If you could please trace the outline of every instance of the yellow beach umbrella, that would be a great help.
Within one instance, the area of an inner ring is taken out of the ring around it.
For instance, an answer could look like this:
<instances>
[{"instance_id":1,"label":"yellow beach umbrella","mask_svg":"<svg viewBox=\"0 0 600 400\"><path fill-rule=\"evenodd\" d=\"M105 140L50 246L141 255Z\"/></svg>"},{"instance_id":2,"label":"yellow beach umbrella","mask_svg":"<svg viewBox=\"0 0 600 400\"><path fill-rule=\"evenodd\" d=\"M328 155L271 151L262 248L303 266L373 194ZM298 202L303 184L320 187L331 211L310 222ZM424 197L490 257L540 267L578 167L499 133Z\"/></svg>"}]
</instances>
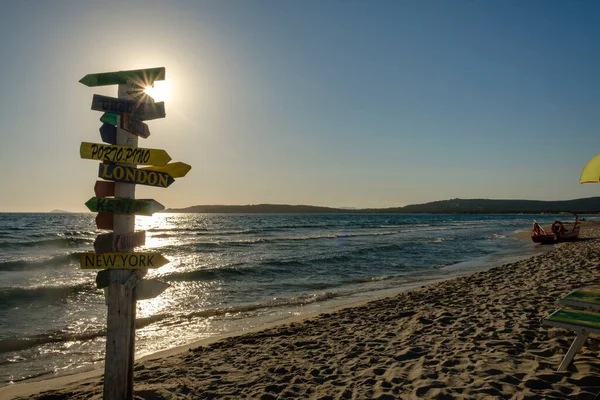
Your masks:
<instances>
[{"instance_id":1,"label":"yellow beach umbrella","mask_svg":"<svg viewBox=\"0 0 600 400\"><path fill-rule=\"evenodd\" d=\"M587 183L600 183L600 154L598 154L589 161L588 162L582 171L580 178L580 184Z\"/></svg>"}]
</instances>

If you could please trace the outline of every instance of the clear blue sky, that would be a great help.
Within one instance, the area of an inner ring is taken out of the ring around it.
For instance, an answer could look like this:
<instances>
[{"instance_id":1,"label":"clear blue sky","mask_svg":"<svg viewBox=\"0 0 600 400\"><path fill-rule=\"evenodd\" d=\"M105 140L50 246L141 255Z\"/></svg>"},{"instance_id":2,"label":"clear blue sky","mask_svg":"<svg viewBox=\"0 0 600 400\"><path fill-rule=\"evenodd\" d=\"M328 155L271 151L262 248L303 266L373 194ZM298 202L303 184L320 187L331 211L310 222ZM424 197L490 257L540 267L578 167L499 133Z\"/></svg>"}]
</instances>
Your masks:
<instances>
[{"instance_id":1,"label":"clear blue sky","mask_svg":"<svg viewBox=\"0 0 600 400\"><path fill-rule=\"evenodd\" d=\"M0 19L0 72L3 87L0 91L0 211L86 210L84 203L92 196L99 162L79 159L80 142L99 142L99 112L89 110L93 93L116 96L116 87L88 88L77 81L87 73L166 66L168 94L166 119L149 121L151 136L139 146L166 149L174 160L192 164L192 172L166 189L137 186L137 198L153 198L170 207L211 204L287 203L349 207L386 207L453 198L534 199L567 199L600 195L600 185L577 183L585 163L600 152L600 3L593 1L476 1L326 0L304 1L267 0L161 1L25 1L4 4Z\"/></svg>"}]
</instances>

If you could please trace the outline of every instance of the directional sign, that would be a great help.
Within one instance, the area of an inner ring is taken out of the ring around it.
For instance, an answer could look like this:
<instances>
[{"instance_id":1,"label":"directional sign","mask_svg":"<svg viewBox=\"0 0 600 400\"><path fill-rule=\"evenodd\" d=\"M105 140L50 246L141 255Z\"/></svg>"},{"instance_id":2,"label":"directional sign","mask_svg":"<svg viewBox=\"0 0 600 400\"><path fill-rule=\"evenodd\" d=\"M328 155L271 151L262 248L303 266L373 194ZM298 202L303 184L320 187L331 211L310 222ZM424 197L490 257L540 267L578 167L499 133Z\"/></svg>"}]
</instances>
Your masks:
<instances>
[{"instance_id":1,"label":"directional sign","mask_svg":"<svg viewBox=\"0 0 600 400\"><path fill-rule=\"evenodd\" d=\"M105 287L109 286L110 281L109 280L109 276L110 270L102 270L97 273L96 280L96 287L99 289L105 288Z\"/></svg>"},{"instance_id":2,"label":"directional sign","mask_svg":"<svg viewBox=\"0 0 600 400\"><path fill-rule=\"evenodd\" d=\"M100 120L101 122L117 126L117 122L118 114L108 113L104 113L100 118Z\"/></svg>"},{"instance_id":3,"label":"directional sign","mask_svg":"<svg viewBox=\"0 0 600 400\"><path fill-rule=\"evenodd\" d=\"M150 216L154 213L159 211L164 210L165 206L152 199L139 199L117 198L109 198L93 197L84 204L93 212L103 212L117 214L133 214Z\"/></svg>"},{"instance_id":4,"label":"directional sign","mask_svg":"<svg viewBox=\"0 0 600 400\"><path fill-rule=\"evenodd\" d=\"M82 269L130 269L153 268L158 268L169 263L169 260L164 257L159 253L145 253L107 253L103 254L89 253L80 254L80 265Z\"/></svg>"},{"instance_id":5,"label":"directional sign","mask_svg":"<svg viewBox=\"0 0 600 400\"><path fill-rule=\"evenodd\" d=\"M146 270L134 270L128 278L124 283L123 286L124 284L125 291L129 292L132 291L141 280L146 273Z\"/></svg>"},{"instance_id":6,"label":"directional sign","mask_svg":"<svg viewBox=\"0 0 600 400\"><path fill-rule=\"evenodd\" d=\"M148 126L144 123L138 119L134 117L127 114L122 114L120 121L120 127L125 130L133 134L143 138L147 138L150 136L150 132Z\"/></svg>"},{"instance_id":7,"label":"directional sign","mask_svg":"<svg viewBox=\"0 0 600 400\"><path fill-rule=\"evenodd\" d=\"M176 162L174 163L170 163L166 165L162 166L155 166L140 168L140 170L149 171L166 172L174 178L179 178L183 177L191 170L191 166L182 162Z\"/></svg>"},{"instance_id":8,"label":"directional sign","mask_svg":"<svg viewBox=\"0 0 600 400\"><path fill-rule=\"evenodd\" d=\"M139 169L123 166L111 164L100 164L98 177L108 180L119 182L134 184L139 184L158 187L168 187L175 181L172 176L166 173L148 170Z\"/></svg>"},{"instance_id":9,"label":"directional sign","mask_svg":"<svg viewBox=\"0 0 600 400\"><path fill-rule=\"evenodd\" d=\"M112 230L113 228L113 220L114 222L113 214L109 213L100 212L96 217L96 224L98 229Z\"/></svg>"},{"instance_id":10,"label":"directional sign","mask_svg":"<svg viewBox=\"0 0 600 400\"><path fill-rule=\"evenodd\" d=\"M117 237L116 246L116 250L119 252L126 252L131 250L136 247L143 246L145 245L146 235L146 231L139 231L135 232L132 232L120 235Z\"/></svg>"},{"instance_id":11,"label":"directional sign","mask_svg":"<svg viewBox=\"0 0 600 400\"><path fill-rule=\"evenodd\" d=\"M104 181L96 181L94 188L95 196L98 197L111 197L115 195L115 184L114 182Z\"/></svg>"},{"instance_id":12,"label":"directional sign","mask_svg":"<svg viewBox=\"0 0 600 400\"><path fill-rule=\"evenodd\" d=\"M125 130L132 134L136 135L143 138L147 138L151 135L147 125L138 119L128 114L121 114L120 123L120 128ZM117 114L110 113L106 113L100 118L103 124L100 130L101 137L104 142L111 144L116 144L116 134Z\"/></svg>"},{"instance_id":13,"label":"directional sign","mask_svg":"<svg viewBox=\"0 0 600 400\"><path fill-rule=\"evenodd\" d=\"M133 287L138 282L146 275L147 271L146 269L139 269L137 270L132 270L129 278L124 283L125 289L130 291ZM96 287L100 289L104 288L109 286L110 280L110 272L109 268L98 272L96 278Z\"/></svg>"},{"instance_id":14,"label":"directional sign","mask_svg":"<svg viewBox=\"0 0 600 400\"><path fill-rule=\"evenodd\" d=\"M164 102L155 102L156 108L151 110L146 113L141 113L137 112L132 116L139 120L151 120L160 118L164 118L166 116ZM100 118L100 121L104 123L108 123L113 125L117 125L117 120L118 114L113 113L109 112L105 112Z\"/></svg>"},{"instance_id":15,"label":"directional sign","mask_svg":"<svg viewBox=\"0 0 600 400\"><path fill-rule=\"evenodd\" d=\"M113 246L113 237L112 233L102 234L98 235L94 242L94 249L97 254L109 253L114 251Z\"/></svg>"},{"instance_id":16,"label":"directional sign","mask_svg":"<svg viewBox=\"0 0 600 400\"><path fill-rule=\"evenodd\" d=\"M130 80L142 87L151 86L154 81L165 80L165 67L160 67L155 68L122 71L103 73L89 74L83 77L79 82L89 87L123 84L127 84Z\"/></svg>"},{"instance_id":17,"label":"directional sign","mask_svg":"<svg viewBox=\"0 0 600 400\"><path fill-rule=\"evenodd\" d=\"M101 137L103 142L114 145L115 143L116 145L116 128L115 126L110 124L104 123L99 129Z\"/></svg>"},{"instance_id":18,"label":"directional sign","mask_svg":"<svg viewBox=\"0 0 600 400\"><path fill-rule=\"evenodd\" d=\"M104 161L138 165L156 165L160 166L165 165L172 159L165 150L159 149L153 149L125 146L110 145L82 142L80 146L80 158Z\"/></svg>"},{"instance_id":19,"label":"directional sign","mask_svg":"<svg viewBox=\"0 0 600 400\"><path fill-rule=\"evenodd\" d=\"M91 110L115 113L125 113L143 116L143 115L156 114L162 117L166 116L165 111L164 102L144 101L139 101L116 98L94 94L91 106Z\"/></svg>"},{"instance_id":20,"label":"directional sign","mask_svg":"<svg viewBox=\"0 0 600 400\"><path fill-rule=\"evenodd\" d=\"M135 287L136 291L136 300L145 300L154 298L158 296L168 288L171 286L164 282L155 279L149 280L143 280L139 281Z\"/></svg>"}]
</instances>

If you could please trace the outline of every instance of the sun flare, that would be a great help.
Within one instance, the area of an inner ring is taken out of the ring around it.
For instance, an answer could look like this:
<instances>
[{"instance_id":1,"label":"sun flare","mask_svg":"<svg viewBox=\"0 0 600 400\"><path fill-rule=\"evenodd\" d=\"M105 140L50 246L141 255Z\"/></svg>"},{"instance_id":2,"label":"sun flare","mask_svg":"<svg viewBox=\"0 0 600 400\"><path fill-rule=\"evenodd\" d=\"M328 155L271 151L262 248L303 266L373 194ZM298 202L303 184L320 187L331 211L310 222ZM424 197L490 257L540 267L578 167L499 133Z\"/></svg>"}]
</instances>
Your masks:
<instances>
[{"instance_id":1,"label":"sun flare","mask_svg":"<svg viewBox=\"0 0 600 400\"><path fill-rule=\"evenodd\" d=\"M166 81L156 81L153 86L147 86L144 90L144 92L153 98L157 102L164 101L168 101L170 97L169 96L169 90L168 85Z\"/></svg>"}]
</instances>

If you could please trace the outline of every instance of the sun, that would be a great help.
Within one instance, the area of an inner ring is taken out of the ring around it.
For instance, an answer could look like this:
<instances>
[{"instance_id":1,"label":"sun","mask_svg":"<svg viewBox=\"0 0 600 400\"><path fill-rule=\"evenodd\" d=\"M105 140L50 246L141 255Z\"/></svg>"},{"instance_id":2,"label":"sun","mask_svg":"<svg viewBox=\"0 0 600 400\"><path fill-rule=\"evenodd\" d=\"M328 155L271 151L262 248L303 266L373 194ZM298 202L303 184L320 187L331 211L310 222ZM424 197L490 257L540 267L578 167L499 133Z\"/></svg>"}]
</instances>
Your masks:
<instances>
[{"instance_id":1,"label":"sun","mask_svg":"<svg viewBox=\"0 0 600 400\"><path fill-rule=\"evenodd\" d=\"M167 101L170 99L168 85L166 81L156 81L153 86L147 86L144 90L144 92L153 98L156 102Z\"/></svg>"}]
</instances>

